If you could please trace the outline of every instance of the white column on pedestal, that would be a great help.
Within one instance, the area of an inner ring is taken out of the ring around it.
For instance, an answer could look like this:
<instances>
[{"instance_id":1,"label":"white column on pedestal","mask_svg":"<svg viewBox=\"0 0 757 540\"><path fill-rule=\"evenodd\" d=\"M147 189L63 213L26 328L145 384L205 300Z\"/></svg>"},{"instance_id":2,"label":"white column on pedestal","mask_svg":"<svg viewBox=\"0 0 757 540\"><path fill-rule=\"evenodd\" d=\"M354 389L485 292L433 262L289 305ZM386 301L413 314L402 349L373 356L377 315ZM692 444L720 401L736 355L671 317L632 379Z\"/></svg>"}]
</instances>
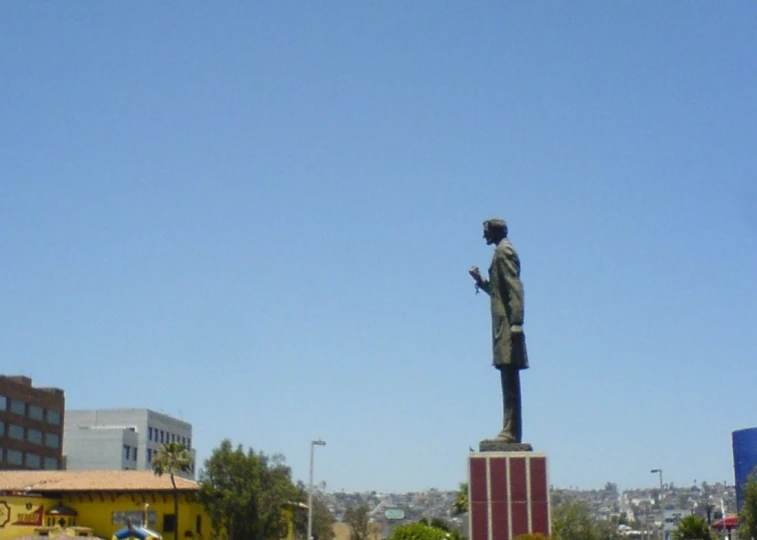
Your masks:
<instances>
[{"instance_id":1,"label":"white column on pedestal","mask_svg":"<svg viewBox=\"0 0 757 540\"><path fill-rule=\"evenodd\" d=\"M491 465L491 460L488 456L485 461L486 461L486 469L487 491L487 518L488 536L488 540L493 540L493 529L492 506Z\"/></svg>"},{"instance_id":2,"label":"white column on pedestal","mask_svg":"<svg viewBox=\"0 0 757 540\"><path fill-rule=\"evenodd\" d=\"M532 500L531 479L531 475L530 464L531 456L525 458L526 476L527 503L528 517L528 531L529 533L533 532L532 511Z\"/></svg>"}]
</instances>

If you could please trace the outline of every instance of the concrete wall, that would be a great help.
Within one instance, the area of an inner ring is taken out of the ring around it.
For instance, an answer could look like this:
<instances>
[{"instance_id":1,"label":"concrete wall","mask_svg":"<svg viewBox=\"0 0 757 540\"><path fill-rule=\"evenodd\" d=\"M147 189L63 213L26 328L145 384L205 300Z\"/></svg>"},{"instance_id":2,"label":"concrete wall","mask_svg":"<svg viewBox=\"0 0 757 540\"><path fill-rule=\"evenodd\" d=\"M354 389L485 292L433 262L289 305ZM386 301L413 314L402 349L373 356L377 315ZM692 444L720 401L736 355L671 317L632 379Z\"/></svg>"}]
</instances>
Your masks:
<instances>
[{"instance_id":1,"label":"concrete wall","mask_svg":"<svg viewBox=\"0 0 757 540\"><path fill-rule=\"evenodd\" d=\"M137 470L138 462L141 457L138 450L138 438L136 433L130 429L116 428L85 428L74 426L67 426L64 433L64 453L66 457L66 470ZM124 445L136 450L136 456L133 449L129 451L129 458L125 456Z\"/></svg>"}]
</instances>

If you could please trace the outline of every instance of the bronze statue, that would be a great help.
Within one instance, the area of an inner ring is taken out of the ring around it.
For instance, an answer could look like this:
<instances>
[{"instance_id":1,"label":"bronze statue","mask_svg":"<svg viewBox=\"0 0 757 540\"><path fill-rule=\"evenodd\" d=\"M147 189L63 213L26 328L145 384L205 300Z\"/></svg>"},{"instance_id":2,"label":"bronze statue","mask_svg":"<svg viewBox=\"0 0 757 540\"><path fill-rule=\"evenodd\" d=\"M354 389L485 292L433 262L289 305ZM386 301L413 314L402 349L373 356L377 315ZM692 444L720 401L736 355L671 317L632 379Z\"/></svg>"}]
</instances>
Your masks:
<instances>
[{"instance_id":1,"label":"bronze statue","mask_svg":"<svg viewBox=\"0 0 757 540\"><path fill-rule=\"evenodd\" d=\"M524 316L524 291L520 276L521 267L519 258L513 246L507 237L508 229L504 219L489 219L483 223L483 236L488 245L494 244L495 248L491 265L488 271L489 280L483 279L477 266L473 266L469 271L476 284L476 293L480 288L490 296L491 306L493 353L493 364L500 372L503 400L503 428L493 441L482 441L481 450L494 449L510 444L516 446L522 443L522 423L520 377L520 370L529 368L523 328ZM530 445L521 445L525 451L530 449Z\"/></svg>"}]
</instances>

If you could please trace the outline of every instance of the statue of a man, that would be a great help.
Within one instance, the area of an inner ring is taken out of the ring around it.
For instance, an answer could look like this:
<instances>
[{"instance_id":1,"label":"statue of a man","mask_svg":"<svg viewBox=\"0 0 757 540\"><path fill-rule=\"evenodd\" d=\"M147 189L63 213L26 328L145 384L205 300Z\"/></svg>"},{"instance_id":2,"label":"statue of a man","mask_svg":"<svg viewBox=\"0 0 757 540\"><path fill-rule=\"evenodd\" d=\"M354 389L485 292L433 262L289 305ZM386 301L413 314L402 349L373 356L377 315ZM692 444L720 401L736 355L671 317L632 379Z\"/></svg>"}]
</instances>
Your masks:
<instances>
[{"instance_id":1,"label":"statue of a man","mask_svg":"<svg viewBox=\"0 0 757 540\"><path fill-rule=\"evenodd\" d=\"M476 290L481 289L490 296L491 306L493 353L493 365L500 371L504 410L502 430L495 439L504 443L522 443L521 396L519 371L528 368L528 360L523 329L524 315L524 294L523 285L520 279L520 260L513 246L507 237L508 229L504 219L489 219L483 223L483 236L488 246L494 243L495 247L488 280L483 279L478 268L474 265L469 271L476 284Z\"/></svg>"}]
</instances>

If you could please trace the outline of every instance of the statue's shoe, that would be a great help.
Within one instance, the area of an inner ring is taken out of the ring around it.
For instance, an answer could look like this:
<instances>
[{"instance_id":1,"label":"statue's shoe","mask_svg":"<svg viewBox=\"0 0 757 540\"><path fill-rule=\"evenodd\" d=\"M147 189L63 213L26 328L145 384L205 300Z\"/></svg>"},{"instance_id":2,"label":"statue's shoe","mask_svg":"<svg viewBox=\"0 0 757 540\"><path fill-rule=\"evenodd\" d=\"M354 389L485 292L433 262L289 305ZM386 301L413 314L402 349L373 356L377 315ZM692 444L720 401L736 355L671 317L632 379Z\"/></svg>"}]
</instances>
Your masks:
<instances>
[{"instance_id":1,"label":"statue's shoe","mask_svg":"<svg viewBox=\"0 0 757 540\"><path fill-rule=\"evenodd\" d=\"M516 439L513 435L503 431L498 434L494 439L496 441L508 444L516 444L521 442Z\"/></svg>"}]
</instances>

